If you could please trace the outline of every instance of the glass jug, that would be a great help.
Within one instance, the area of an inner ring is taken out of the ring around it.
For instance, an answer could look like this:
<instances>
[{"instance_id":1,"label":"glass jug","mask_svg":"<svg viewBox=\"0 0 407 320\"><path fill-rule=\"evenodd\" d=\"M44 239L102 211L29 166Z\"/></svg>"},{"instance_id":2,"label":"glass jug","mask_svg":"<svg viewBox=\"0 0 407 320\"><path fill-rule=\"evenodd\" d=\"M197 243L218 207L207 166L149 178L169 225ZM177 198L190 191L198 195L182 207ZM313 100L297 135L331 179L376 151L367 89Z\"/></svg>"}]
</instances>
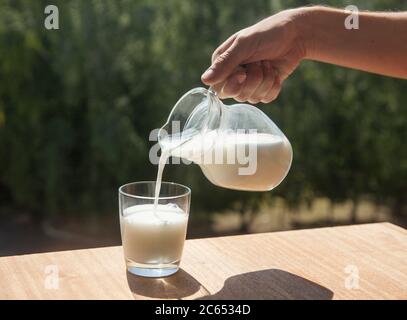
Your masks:
<instances>
[{"instance_id":1,"label":"glass jug","mask_svg":"<svg viewBox=\"0 0 407 320\"><path fill-rule=\"evenodd\" d=\"M194 162L200 166L205 176L215 185L230 189L252 191L266 191L275 188L286 176L290 168L292 160L292 148L290 143L282 132L267 115L257 108L248 104L239 103L232 105L224 105L213 90L202 88L194 88L182 96L172 110L165 125L159 130L158 139L162 151L170 155Z\"/></svg>"}]
</instances>

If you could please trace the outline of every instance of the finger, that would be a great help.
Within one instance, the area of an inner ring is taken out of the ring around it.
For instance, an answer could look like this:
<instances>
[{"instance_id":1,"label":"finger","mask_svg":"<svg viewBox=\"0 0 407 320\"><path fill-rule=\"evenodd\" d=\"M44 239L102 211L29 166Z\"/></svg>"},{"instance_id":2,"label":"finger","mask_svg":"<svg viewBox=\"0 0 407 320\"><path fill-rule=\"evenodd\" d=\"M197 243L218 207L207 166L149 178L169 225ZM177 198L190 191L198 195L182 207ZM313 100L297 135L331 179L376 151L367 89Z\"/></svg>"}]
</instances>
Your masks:
<instances>
[{"instance_id":1,"label":"finger","mask_svg":"<svg viewBox=\"0 0 407 320\"><path fill-rule=\"evenodd\" d=\"M223 88L221 93L220 98L232 98L240 94L243 84L245 81L247 76L244 68L242 68L236 72L231 76L228 78Z\"/></svg>"},{"instance_id":2,"label":"finger","mask_svg":"<svg viewBox=\"0 0 407 320\"><path fill-rule=\"evenodd\" d=\"M200 79L207 85L214 85L221 82L226 80L230 75L235 68L240 64L241 58L240 60L241 54L240 50L241 48L241 43L235 40L230 47L217 57L214 62L204 73Z\"/></svg>"},{"instance_id":3,"label":"finger","mask_svg":"<svg viewBox=\"0 0 407 320\"><path fill-rule=\"evenodd\" d=\"M216 49L215 50L212 55L212 59L211 62L213 63L219 55L220 55L224 52L231 46L235 39L237 35L237 33L235 33L235 34L231 36Z\"/></svg>"},{"instance_id":4,"label":"finger","mask_svg":"<svg viewBox=\"0 0 407 320\"><path fill-rule=\"evenodd\" d=\"M255 62L257 63L252 63L247 65L246 68L246 72L247 76L240 94L236 97L235 98L237 101L242 102L247 101L256 90L258 86L262 83L263 79L263 73L260 62Z\"/></svg>"},{"instance_id":5,"label":"finger","mask_svg":"<svg viewBox=\"0 0 407 320\"><path fill-rule=\"evenodd\" d=\"M275 100L279 94L281 90L281 82L278 76L276 76L274 83L272 87L266 95L266 96L263 97L261 101L263 103L269 103Z\"/></svg>"},{"instance_id":6,"label":"finger","mask_svg":"<svg viewBox=\"0 0 407 320\"><path fill-rule=\"evenodd\" d=\"M216 49L215 50L212 55L212 59L211 62L213 63L219 55L223 53L224 51L228 49L233 42L236 37L237 33L235 33L235 34L231 36ZM217 92L219 96L221 95L223 87L224 87L226 81L225 81L215 84L212 85L212 89L216 92Z\"/></svg>"},{"instance_id":7,"label":"finger","mask_svg":"<svg viewBox=\"0 0 407 320\"><path fill-rule=\"evenodd\" d=\"M262 61L263 80L261 84L257 87L256 91L252 94L248 101L253 104L259 103L267 94L273 86L275 78L274 70L273 69L270 61Z\"/></svg>"},{"instance_id":8,"label":"finger","mask_svg":"<svg viewBox=\"0 0 407 320\"><path fill-rule=\"evenodd\" d=\"M245 81L247 77L246 70L246 68L242 66L238 66L230 77L226 80L224 85L222 89L222 93L221 97L224 98L229 98L237 96L240 92Z\"/></svg>"}]
</instances>

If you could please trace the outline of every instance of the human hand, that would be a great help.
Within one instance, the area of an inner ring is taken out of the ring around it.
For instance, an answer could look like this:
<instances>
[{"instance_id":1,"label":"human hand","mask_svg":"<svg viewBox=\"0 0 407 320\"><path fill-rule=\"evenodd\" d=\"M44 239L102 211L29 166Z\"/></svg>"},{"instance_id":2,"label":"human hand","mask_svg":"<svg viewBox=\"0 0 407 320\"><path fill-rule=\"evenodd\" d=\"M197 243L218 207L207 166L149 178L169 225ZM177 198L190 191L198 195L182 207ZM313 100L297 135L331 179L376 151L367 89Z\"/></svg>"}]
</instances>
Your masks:
<instances>
[{"instance_id":1,"label":"human hand","mask_svg":"<svg viewBox=\"0 0 407 320\"><path fill-rule=\"evenodd\" d=\"M240 31L230 37L214 51L212 58L212 64L202 76L202 81L213 88L221 98L233 98L240 102L248 101L253 104L261 102L268 103L276 99L280 92L283 81L293 72L305 56L305 47L295 23L296 18L300 13L297 9L283 11L265 19L254 25Z\"/></svg>"}]
</instances>

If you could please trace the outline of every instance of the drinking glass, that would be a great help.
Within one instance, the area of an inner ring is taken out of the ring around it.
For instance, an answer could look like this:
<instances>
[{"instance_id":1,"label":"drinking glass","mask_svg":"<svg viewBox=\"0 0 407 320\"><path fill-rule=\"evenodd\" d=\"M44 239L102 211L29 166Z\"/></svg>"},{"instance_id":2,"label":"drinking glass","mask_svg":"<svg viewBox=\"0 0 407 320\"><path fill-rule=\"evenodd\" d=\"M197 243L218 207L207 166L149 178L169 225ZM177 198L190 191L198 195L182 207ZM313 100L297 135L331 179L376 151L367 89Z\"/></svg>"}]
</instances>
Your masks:
<instances>
[{"instance_id":1,"label":"drinking glass","mask_svg":"<svg viewBox=\"0 0 407 320\"><path fill-rule=\"evenodd\" d=\"M186 235L190 204L191 189L178 183L162 182L157 207L154 203L156 181L144 181L126 184L119 188L119 205L121 237L127 269L130 273L140 276L149 277L163 277L171 275L178 271Z\"/></svg>"}]
</instances>

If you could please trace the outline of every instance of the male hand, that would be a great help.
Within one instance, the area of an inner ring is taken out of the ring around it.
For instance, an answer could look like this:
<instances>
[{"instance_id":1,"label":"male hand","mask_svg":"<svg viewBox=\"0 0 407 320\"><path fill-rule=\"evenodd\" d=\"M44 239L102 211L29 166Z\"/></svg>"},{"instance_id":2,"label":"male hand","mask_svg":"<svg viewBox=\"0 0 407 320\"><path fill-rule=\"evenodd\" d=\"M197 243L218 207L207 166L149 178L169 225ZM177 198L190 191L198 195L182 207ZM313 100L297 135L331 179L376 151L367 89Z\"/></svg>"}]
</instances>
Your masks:
<instances>
[{"instance_id":1,"label":"male hand","mask_svg":"<svg viewBox=\"0 0 407 320\"><path fill-rule=\"evenodd\" d=\"M202 81L213 88L221 98L233 98L240 102L248 101L253 104L261 102L268 103L276 99L281 89L283 81L293 72L305 55L305 49L295 23L296 9L283 11L264 20L233 35L215 50L212 57L212 64L202 76Z\"/></svg>"}]
</instances>

